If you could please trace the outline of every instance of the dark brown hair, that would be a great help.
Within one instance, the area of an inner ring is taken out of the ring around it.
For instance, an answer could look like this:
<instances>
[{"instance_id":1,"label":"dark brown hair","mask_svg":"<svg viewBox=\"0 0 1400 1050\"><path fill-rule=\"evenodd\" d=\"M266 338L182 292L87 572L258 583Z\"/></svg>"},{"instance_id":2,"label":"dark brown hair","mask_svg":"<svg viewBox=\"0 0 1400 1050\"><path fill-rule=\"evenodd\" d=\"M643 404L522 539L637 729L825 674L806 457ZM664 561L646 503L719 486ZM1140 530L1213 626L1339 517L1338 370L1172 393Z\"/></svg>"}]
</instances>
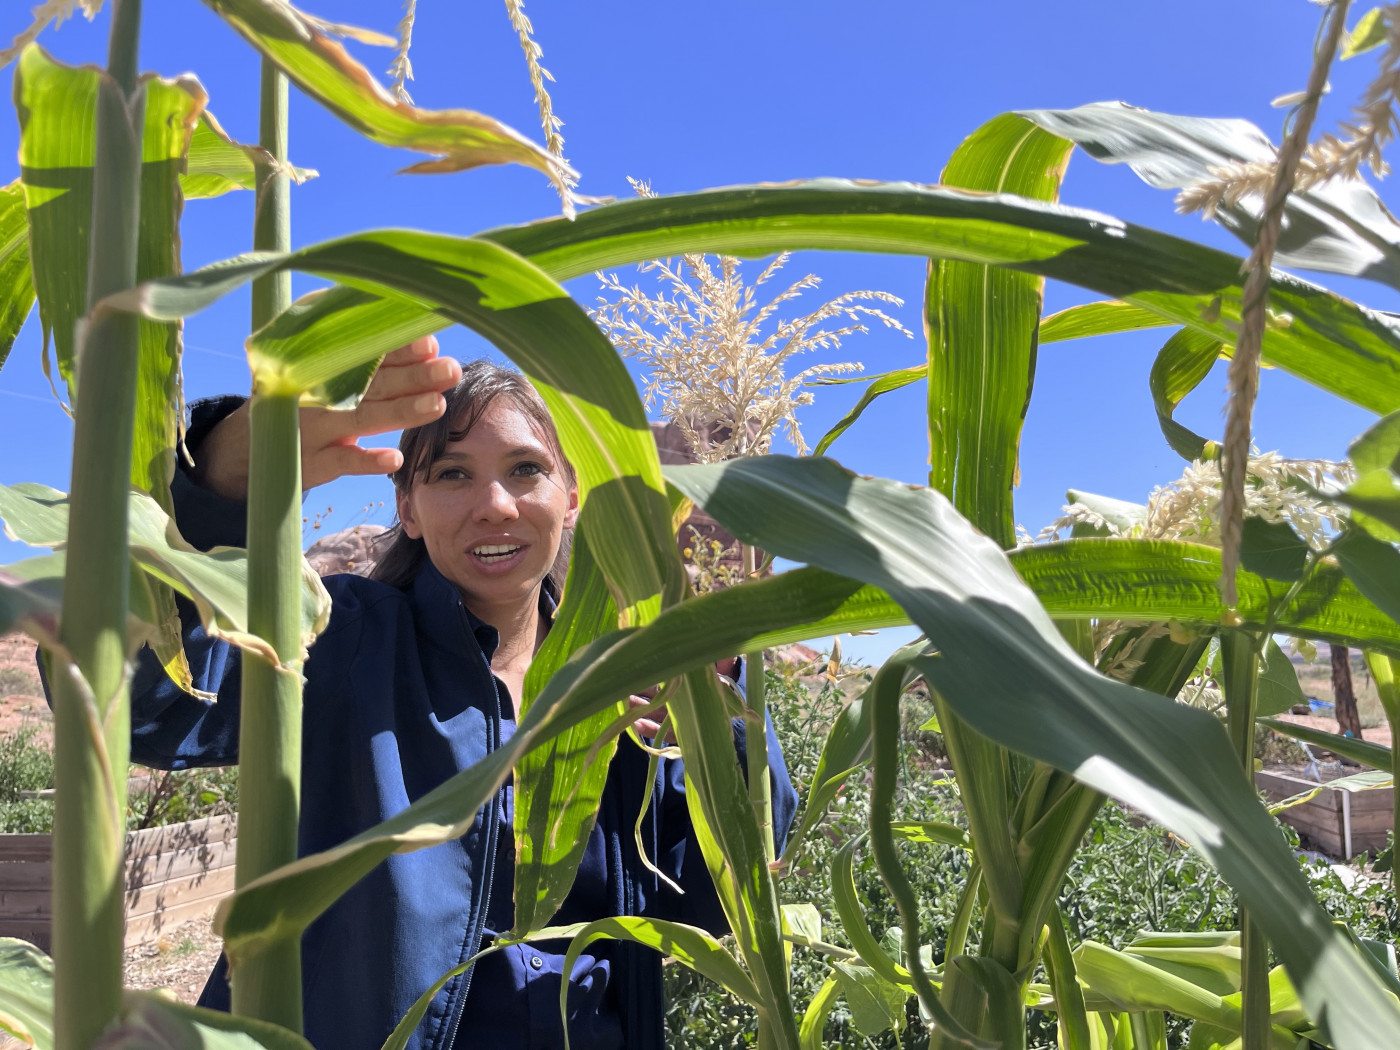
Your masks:
<instances>
[{"instance_id":1,"label":"dark brown hair","mask_svg":"<svg viewBox=\"0 0 1400 1050\"><path fill-rule=\"evenodd\" d=\"M407 492L416 480L426 479L431 464L442 454L449 443L463 439L497 397L506 397L530 422L557 457L569 486L576 485L576 472L564 454L555 425L540 395L522 374L481 358L463 364L462 379L445 395L446 411L437 420L419 427L403 430L399 444L404 463L391 477L397 494ZM377 545L381 551L370 577L404 589L415 579L428 556L424 541L409 537L398 520ZM567 529L561 538L560 547L543 587L557 605L562 591L572 544L572 533Z\"/></svg>"}]
</instances>

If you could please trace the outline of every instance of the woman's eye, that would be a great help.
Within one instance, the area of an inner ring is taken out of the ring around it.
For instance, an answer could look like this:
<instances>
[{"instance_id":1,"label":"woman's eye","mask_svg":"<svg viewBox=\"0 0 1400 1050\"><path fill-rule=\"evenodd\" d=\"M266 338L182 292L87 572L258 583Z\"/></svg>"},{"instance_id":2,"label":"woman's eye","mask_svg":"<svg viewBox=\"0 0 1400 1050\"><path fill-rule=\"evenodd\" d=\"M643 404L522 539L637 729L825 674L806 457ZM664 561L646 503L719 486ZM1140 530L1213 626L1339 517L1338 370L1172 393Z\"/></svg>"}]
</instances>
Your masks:
<instances>
[{"instance_id":1,"label":"woman's eye","mask_svg":"<svg viewBox=\"0 0 1400 1050\"><path fill-rule=\"evenodd\" d=\"M522 476L537 476L546 473L545 468L540 464L532 462L525 462L517 465L515 469L516 474Z\"/></svg>"},{"instance_id":2,"label":"woman's eye","mask_svg":"<svg viewBox=\"0 0 1400 1050\"><path fill-rule=\"evenodd\" d=\"M457 467L446 467L437 472L435 476L435 480L443 481L456 480L462 479L466 477L465 471Z\"/></svg>"}]
</instances>

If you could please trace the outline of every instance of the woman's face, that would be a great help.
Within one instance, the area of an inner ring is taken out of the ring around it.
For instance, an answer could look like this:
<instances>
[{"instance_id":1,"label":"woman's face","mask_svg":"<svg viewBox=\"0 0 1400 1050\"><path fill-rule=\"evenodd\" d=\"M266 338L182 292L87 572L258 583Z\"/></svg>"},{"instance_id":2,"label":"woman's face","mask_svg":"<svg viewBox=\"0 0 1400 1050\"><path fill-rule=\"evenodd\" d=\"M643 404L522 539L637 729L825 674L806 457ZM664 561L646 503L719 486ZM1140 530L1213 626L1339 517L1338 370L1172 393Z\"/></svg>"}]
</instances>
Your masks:
<instances>
[{"instance_id":1,"label":"woman's face","mask_svg":"<svg viewBox=\"0 0 1400 1050\"><path fill-rule=\"evenodd\" d=\"M554 562L563 529L573 527L578 511L578 493L556 455L528 417L505 395L492 400L465 437L449 443L423 476L416 474L410 489L397 495L398 513L406 535L424 541L430 560L447 579L454 583L473 612L490 622L492 613L537 600L537 589Z\"/></svg>"}]
</instances>

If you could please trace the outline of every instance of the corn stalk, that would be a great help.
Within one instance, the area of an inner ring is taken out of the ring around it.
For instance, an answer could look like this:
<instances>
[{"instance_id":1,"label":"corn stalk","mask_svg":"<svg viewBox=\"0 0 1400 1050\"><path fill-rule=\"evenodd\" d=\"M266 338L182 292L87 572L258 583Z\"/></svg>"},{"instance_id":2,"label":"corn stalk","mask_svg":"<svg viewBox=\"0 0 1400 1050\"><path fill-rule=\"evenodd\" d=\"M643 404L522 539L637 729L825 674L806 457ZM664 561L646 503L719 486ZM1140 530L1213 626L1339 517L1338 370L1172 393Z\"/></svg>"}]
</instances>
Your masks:
<instances>
[{"instance_id":1,"label":"corn stalk","mask_svg":"<svg viewBox=\"0 0 1400 1050\"><path fill-rule=\"evenodd\" d=\"M1246 632L1228 629L1220 636L1229 732L1249 784L1253 786L1255 721L1259 682L1259 652L1255 638ZM1240 917L1242 952L1242 1050L1268 1050L1271 1035L1268 945L1262 931L1246 909L1241 906Z\"/></svg>"},{"instance_id":2,"label":"corn stalk","mask_svg":"<svg viewBox=\"0 0 1400 1050\"><path fill-rule=\"evenodd\" d=\"M273 644L278 663L250 654L245 656L240 737L240 841L235 878L239 887L297 858L301 755L301 472L298 394L255 388L251 402L248 518L249 622L252 631ZM232 1001L235 1012L302 1031L301 939L292 936L278 939L243 962L232 975ZM290 247L290 181L281 168L265 162L257 170L254 234L254 250L286 252ZM288 78L266 58L261 69L260 144L279 166L287 161ZM284 270L259 277L252 287L252 328L258 330L291 304L291 274Z\"/></svg>"},{"instance_id":3,"label":"corn stalk","mask_svg":"<svg viewBox=\"0 0 1400 1050\"><path fill-rule=\"evenodd\" d=\"M76 412L69 527L60 650L49 654L55 713L56 800L54 858L55 1041L63 1050L86 1050L116 1015L121 1003L124 883L123 864L129 713L126 623L130 564L125 540L138 360L138 319L128 314L91 311L99 299L135 284L140 201L141 130L145 96L136 82L141 0L115 0L107 68L99 93L87 320L79 366L80 387L90 392Z\"/></svg>"}]
</instances>

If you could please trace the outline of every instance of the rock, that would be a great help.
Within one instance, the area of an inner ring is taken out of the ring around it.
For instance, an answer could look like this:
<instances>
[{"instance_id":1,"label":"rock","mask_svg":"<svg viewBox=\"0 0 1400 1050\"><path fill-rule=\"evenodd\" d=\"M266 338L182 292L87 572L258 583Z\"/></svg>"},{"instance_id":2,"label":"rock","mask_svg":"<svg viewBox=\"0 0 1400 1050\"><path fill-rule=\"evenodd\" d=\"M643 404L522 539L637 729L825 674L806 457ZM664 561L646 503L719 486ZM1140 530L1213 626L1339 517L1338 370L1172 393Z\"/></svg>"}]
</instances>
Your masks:
<instances>
[{"instance_id":1,"label":"rock","mask_svg":"<svg viewBox=\"0 0 1400 1050\"><path fill-rule=\"evenodd\" d=\"M307 559L320 576L342 573L368 576L376 563L375 544L387 531L383 525L363 524L325 536L316 541L306 552Z\"/></svg>"}]
</instances>

